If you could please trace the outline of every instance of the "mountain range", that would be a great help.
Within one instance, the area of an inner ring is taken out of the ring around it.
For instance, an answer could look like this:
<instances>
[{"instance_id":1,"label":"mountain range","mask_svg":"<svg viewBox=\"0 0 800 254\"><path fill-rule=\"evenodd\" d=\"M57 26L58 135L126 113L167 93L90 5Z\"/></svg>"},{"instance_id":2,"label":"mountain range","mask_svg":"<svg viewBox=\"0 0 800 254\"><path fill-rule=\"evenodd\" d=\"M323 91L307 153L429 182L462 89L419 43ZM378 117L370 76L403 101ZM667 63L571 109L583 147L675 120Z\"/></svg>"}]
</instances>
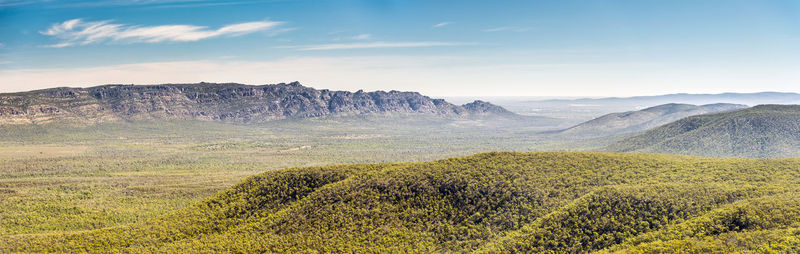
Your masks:
<instances>
[{"instance_id":1,"label":"mountain range","mask_svg":"<svg viewBox=\"0 0 800 254\"><path fill-rule=\"evenodd\" d=\"M279 119L315 117L331 115L352 115L374 113L406 113L453 117L485 115L496 115L511 116L515 114L499 106L477 100L460 106L449 103L442 99L433 99L415 92L385 91L365 92L333 91L325 89L319 90L293 82L270 85L256 86L232 83L219 84L215 83L146 85L108 85L85 88L57 88L16 93L0 94L0 124L40 124L54 122L71 122L86 123L109 122L127 120L172 119L206 120L245 123L270 121Z\"/></svg>"},{"instance_id":2,"label":"mountain range","mask_svg":"<svg viewBox=\"0 0 800 254\"><path fill-rule=\"evenodd\" d=\"M559 119L518 115L500 106L479 100L457 106L442 99L433 99L416 92L385 91L363 92L319 90L294 82L258 86L230 83L165 84L161 85L108 85L85 88L56 88L17 93L0 94L0 125L37 125L51 123L73 123L86 124L148 120L197 120L233 123L261 123L273 120L330 116L380 115L431 116L437 119L489 119L488 123L496 123L495 119L515 119L502 123L508 128L526 128L537 125L558 126L565 122ZM556 132L563 137L584 139L589 138L608 137L601 146L603 151L618 152L647 152L729 157L783 157L800 156L800 106L776 105L763 105L750 108L740 104L718 103L698 106L687 104L670 103L633 111L607 114ZM774 94L772 101L790 102L794 100L796 94L760 93L756 94L683 95L668 95L655 97L611 98L602 100L623 104L638 100L693 99L727 98L734 101L763 100ZM617 135L639 133L621 140ZM552 142L560 142L557 136Z\"/></svg>"}]
</instances>

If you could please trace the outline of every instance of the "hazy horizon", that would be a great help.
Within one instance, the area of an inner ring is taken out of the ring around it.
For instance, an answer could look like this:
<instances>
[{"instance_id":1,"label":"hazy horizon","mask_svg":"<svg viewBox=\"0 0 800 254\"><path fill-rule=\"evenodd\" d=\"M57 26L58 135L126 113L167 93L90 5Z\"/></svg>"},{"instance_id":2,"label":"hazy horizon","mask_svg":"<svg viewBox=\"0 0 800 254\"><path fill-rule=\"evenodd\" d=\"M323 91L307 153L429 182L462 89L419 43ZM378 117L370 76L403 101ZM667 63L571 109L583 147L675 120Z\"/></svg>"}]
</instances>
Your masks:
<instances>
[{"instance_id":1,"label":"hazy horizon","mask_svg":"<svg viewBox=\"0 0 800 254\"><path fill-rule=\"evenodd\" d=\"M337 90L394 90L415 91L431 96L541 96L620 97L680 93L760 92L764 91L799 92L800 77L800 21L794 18L800 7L797 1L728 1L722 2L674 1L663 2L641 1L505 1L501 4L481 1L364 1L188 1L166 0L136 1L25 1L0 0L0 93L66 86L90 86L119 83L145 84L215 82L266 84L298 80L308 86Z\"/></svg>"}]
</instances>

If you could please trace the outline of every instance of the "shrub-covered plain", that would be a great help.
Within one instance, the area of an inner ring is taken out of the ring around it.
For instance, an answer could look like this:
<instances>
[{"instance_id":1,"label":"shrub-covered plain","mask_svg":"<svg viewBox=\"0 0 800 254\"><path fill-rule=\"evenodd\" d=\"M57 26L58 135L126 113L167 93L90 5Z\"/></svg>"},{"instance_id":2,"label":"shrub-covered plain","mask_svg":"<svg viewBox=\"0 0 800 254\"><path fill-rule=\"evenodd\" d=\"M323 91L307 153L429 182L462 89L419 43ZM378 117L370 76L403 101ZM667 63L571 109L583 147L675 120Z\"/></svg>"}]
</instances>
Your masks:
<instances>
[{"instance_id":1,"label":"shrub-covered plain","mask_svg":"<svg viewBox=\"0 0 800 254\"><path fill-rule=\"evenodd\" d=\"M336 164L412 161L424 161L496 150L531 151L545 142L530 134L538 130L515 127L499 127L488 121L452 121L433 118L409 117L361 116L356 118L319 118L270 122L260 125L242 125L194 121L135 122L84 126L56 125L0 126L0 235L32 234L96 229L138 222L185 207L257 173L279 168Z\"/></svg>"}]
</instances>

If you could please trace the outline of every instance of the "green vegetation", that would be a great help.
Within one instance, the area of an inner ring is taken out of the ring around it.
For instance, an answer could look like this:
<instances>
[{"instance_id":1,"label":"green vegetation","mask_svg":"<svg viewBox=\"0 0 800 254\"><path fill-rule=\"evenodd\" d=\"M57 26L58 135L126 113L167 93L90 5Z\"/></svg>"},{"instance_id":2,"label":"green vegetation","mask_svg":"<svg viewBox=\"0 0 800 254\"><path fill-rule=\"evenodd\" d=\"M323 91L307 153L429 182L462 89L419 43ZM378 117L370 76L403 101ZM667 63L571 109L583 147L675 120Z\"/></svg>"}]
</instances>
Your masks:
<instances>
[{"instance_id":1,"label":"green vegetation","mask_svg":"<svg viewBox=\"0 0 800 254\"><path fill-rule=\"evenodd\" d=\"M539 129L509 128L496 127L492 121L455 121L432 118L389 116L362 116L343 118L324 117L311 119L274 121L260 125L240 125L199 121L134 122L117 124L100 124L84 127L57 125L22 126L16 125L0 127L0 235L31 234L96 229L140 222L187 206L241 181L245 177L269 170L290 167L358 163L413 161L424 161L494 150L530 151L549 144L533 135Z\"/></svg>"},{"instance_id":2,"label":"green vegetation","mask_svg":"<svg viewBox=\"0 0 800 254\"><path fill-rule=\"evenodd\" d=\"M523 152L562 149L588 150L609 145L616 137L569 143L540 133L555 124L550 122L535 123L484 118L448 119L418 115L394 114L380 115L337 116L284 120L246 125L207 121L147 121L69 125L0 125L0 252L241 252L345 252L626 253L713 252L724 253L795 253L800 247L800 159L718 159L670 155L551 152L538 153L484 152L502 150ZM684 147L686 152L725 153L727 141L750 145L752 135L761 135L763 148L752 151L743 146L733 151L756 152L765 157L783 153L774 148L795 147L796 107L764 106L741 111L692 117L661 128L652 137L711 135L721 147ZM736 126L734 135L713 134ZM637 135L611 147L633 141L644 144ZM671 138L660 145L681 143Z\"/></svg>"},{"instance_id":3,"label":"green vegetation","mask_svg":"<svg viewBox=\"0 0 800 254\"><path fill-rule=\"evenodd\" d=\"M270 170L253 176L185 208L125 225L85 231L6 235L0 237L0 252L243 252L473 252L497 253L520 252L555 253L615 252L630 253L691 252L792 252L800 248L800 187L800 159L722 159L661 155L554 152L536 153L494 152L427 162L360 164Z\"/></svg>"},{"instance_id":4,"label":"green vegetation","mask_svg":"<svg viewBox=\"0 0 800 254\"><path fill-rule=\"evenodd\" d=\"M794 105L763 105L737 111L688 117L680 120L642 133L615 143L607 147L605 151L624 152L648 152L680 154L720 157L744 157L759 158L796 157L800 156L800 106Z\"/></svg>"}]
</instances>

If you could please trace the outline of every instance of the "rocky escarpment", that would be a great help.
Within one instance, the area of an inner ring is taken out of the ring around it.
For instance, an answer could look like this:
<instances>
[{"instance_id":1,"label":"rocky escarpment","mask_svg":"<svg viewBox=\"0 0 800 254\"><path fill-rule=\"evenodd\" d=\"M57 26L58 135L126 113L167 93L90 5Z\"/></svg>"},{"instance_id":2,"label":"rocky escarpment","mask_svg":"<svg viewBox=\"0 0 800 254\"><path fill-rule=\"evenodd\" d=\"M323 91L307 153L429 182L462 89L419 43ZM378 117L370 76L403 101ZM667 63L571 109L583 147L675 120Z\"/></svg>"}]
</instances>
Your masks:
<instances>
[{"instance_id":1,"label":"rocky escarpment","mask_svg":"<svg viewBox=\"0 0 800 254\"><path fill-rule=\"evenodd\" d=\"M491 103L479 100L476 100L473 102L462 105L462 107L471 113L489 114L504 115L516 115L513 113L500 106L492 104Z\"/></svg>"},{"instance_id":2,"label":"rocky escarpment","mask_svg":"<svg viewBox=\"0 0 800 254\"><path fill-rule=\"evenodd\" d=\"M294 82L271 85L255 86L231 83L222 84L210 83L150 85L109 85L86 88L58 88L0 95L0 124L37 124L60 121L93 123L126 120L172 119L211 120L233 122L261 122L279 119L315 117L330 115L353 115L375 113L401 113L420 114L450 117L460 117L486 115L514 115L503 108L483 101L477 101L460 106L449 103L441 99L432 99L415 92L384 91L364 92L333 91L325 89L319 90Z\"/></svg>"}]
</instances>

